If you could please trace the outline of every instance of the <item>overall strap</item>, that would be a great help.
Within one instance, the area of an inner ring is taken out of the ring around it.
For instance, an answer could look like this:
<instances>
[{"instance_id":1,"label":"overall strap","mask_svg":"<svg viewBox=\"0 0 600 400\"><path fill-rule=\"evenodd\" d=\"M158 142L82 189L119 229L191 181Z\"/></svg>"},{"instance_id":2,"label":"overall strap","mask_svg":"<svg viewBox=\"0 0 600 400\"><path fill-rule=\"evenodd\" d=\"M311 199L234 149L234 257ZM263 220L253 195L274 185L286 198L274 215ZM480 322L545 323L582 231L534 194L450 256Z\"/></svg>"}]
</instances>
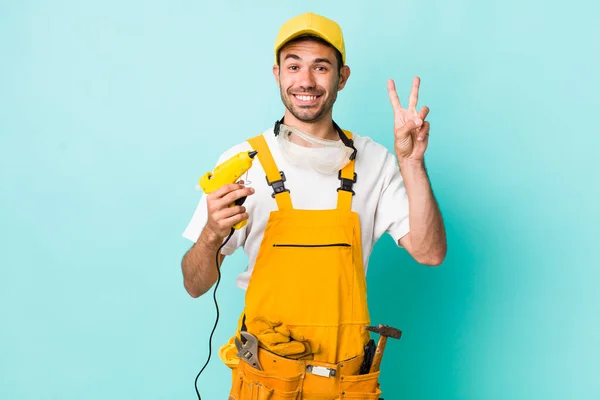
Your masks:
<instances>
[{"instance_id":1,"label":"overall strap","mask_svg":"<svg viewBox=\"0 0 600 400\"><path fill-rule=\"evenodd\" d=\"M263 134L260 134L248 140L253 149L257 151L257 156L266 174L266 179L268 184L273 187L274 192L272 195L276 200L279 210L288 210L293 208L289 191L284 185L285 180L285 176L283 172L278 170L278 168L273 158Z\"/></svg>"},{"instance_id":2,"label":"overall strap","mask_svg":"<svg viewBox=\"0 0 600 400\"><path fill-rule=\"evenodd\" d=\"M352 197L355 193L352 189L353 184L356 182L357 175L354 171L355 163L356 159L352 159L346 166L339 171L338 176L341 182L340 187L337 189L338 193L337 209L351 210ZM344 130L344 132L349 139L352 139L352 133L348 131Z\"/></svg>"}]
</instances>

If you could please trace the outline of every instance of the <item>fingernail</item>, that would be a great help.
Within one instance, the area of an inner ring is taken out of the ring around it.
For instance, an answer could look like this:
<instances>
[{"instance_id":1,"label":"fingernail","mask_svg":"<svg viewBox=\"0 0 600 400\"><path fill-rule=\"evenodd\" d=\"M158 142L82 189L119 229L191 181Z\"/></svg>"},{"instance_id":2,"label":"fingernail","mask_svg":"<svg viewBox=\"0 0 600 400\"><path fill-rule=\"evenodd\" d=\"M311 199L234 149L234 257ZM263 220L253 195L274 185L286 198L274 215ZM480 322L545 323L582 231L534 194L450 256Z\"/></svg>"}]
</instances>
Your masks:
<instances>
[{"instance_id":1,"label":"fingernail","mask_svg":"<svg viewBox=\"0 0 600 400\"><path fill-rule=\"evenodd\" d=\"M417 126L420 126L422 122L423 121L419 118L416 118L414 121Z\"/></svg>"}]
</instances>

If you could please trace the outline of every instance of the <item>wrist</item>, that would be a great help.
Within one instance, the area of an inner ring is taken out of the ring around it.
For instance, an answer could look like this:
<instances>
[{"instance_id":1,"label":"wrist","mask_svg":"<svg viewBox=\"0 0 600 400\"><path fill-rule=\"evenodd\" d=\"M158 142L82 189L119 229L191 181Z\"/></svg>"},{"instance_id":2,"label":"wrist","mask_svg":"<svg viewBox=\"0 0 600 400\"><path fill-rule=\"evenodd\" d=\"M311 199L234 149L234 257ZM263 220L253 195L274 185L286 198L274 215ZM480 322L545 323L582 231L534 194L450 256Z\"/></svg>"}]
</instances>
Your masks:
<instances>
[{"instance_id":1,"label":"wrist","mask_svg":"<svg viewBox=\"0 0 600 400\"><path fill-rule=\"evenodd\" d=\"M424 159L399 158L398 159L398 164L400 168L402 171L409 170L421 169L424 170L425 166Z\"/></svg>"},{"instance_id":2,"label":"wrist","mask_svg":"<svg viewBox=\"0 0 600 400\"><path fill-rule=\"evenodd\" d=\"M200 235L199 240L207 247L213 249L218 248L222 244L223 238L221 237L215 232L207 227L205 227Z\"/></svg>"}]
</instances>

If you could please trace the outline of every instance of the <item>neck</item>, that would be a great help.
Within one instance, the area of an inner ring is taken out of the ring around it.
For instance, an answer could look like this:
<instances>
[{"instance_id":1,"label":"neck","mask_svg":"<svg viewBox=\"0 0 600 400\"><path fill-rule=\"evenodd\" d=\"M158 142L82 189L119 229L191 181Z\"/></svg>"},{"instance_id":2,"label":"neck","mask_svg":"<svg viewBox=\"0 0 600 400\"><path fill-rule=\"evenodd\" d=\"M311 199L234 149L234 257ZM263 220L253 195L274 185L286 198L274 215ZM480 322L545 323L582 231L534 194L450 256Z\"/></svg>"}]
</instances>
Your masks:
<instances>
[{"instance_id":1,"label":"neck","mask_svg":"<svg viewBox=\"0 0 600 400\"><path fill-rule=\"evenodd\" d=\"M305 122L298 119L286 109L283 122L286 125L293 127L318 138L332 140L339 140L339 136L333 125L333 122L331 112L321 118L317 121L311 122Z\"/></svg>"}]
</instances>

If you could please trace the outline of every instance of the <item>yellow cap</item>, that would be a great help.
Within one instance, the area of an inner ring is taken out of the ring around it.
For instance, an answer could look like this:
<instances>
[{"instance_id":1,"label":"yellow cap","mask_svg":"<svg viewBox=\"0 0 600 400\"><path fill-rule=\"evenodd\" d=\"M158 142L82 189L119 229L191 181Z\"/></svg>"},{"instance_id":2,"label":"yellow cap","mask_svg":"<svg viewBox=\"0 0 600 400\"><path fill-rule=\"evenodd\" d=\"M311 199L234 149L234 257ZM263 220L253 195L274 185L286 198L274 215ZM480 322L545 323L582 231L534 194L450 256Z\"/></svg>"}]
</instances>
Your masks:
<instances>
[{"instance_id":1,"label":"yellow cap","mask_svg":"<svg viewBox=\"0 0 600 400\"><path fill-rule=\"evenodd\" d=\"M341 53L343 65L346 61L345 48L343 36L341 28L336 22L320 15L308 12L292 18L283 24L280 29L275 42L275 61L277 64L277 53L287 42L299 36L310 34L321 38L329 43Z\"/></svg>"}]
</instances>

